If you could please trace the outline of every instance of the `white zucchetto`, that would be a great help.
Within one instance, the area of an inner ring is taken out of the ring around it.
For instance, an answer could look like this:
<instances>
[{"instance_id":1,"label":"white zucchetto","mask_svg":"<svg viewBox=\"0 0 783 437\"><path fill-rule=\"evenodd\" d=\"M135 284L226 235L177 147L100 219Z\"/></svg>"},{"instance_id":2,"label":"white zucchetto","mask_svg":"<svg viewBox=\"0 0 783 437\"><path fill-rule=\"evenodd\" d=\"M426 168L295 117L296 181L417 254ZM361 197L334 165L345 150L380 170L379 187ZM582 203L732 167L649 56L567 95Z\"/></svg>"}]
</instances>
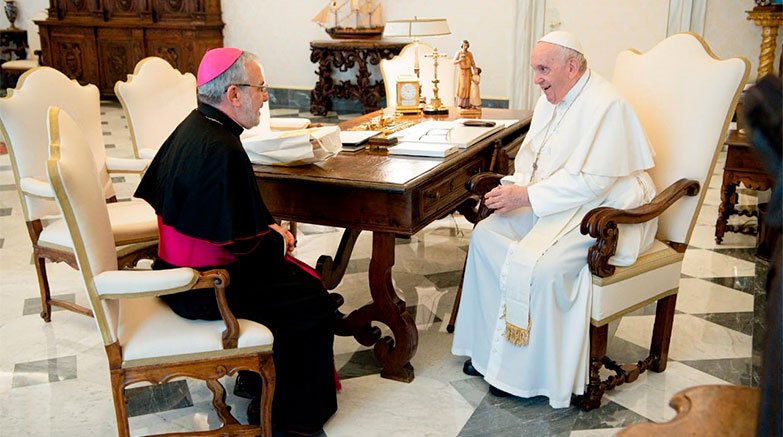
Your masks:
<instances>
[{"instance_id":1,"label":"white zucchetto","mask_svg":"<svg viewBox=\"0 0 783 437\"><path fill-rule=\"evenodd\" d=\"M540 42L545 42L558 45L564 47L574 50L584 55L584 52L581 44L575 35L566 31L554 31L545 35L537 41Z\"/></svg>"}]
</instances>

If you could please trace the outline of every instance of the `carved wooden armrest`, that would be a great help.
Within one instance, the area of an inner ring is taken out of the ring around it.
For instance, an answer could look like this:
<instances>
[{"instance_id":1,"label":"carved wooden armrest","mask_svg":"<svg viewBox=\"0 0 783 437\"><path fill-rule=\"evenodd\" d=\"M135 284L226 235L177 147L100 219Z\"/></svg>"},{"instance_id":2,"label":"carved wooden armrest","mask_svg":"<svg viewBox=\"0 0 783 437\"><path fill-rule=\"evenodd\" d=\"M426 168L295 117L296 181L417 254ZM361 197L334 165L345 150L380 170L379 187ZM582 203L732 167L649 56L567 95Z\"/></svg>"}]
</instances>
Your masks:
<instances>
[{"instance_id":1,"label":"carved wooden armrest","mask_svg":"<svg viewBox=\"0 0 783 437\"><path fill-rule=\"evenodd\" d=\"M476 195L482 196L498 185L500 180L504 175L498 173L486 172L482 172L474 175L466 182L465 186L467 190Z\"/></svg>"},{"instance_id":2,"label":"carved wooden armrest","mask_svg":"<svg viewBox=\"0 0 783 437\"><path fill-rule=\"evenodd\" d=\"M236 348L238 343L239 329L239 323L229 307L225 293L225 290L229 283L228 271L221 269L216 269L200 273L198 281L193 285L192 289L214 288L217 303L222 319L226 325L226 329L222 334L223 349L229 349Z\"/></svg>"},{"instance_id":3,"label":"carved wooden armrest","mask_svg":"<svg viewBox=\"0 0 783 437\"><path fill-rule=\"evenodd\" d=\"M493 210L487 208L484 204L484 195L490 191L500 183L500 179L505 176L499 173L485 172L474 174L465 184L467 190L473 194L479 196L479 202L477 212L475 215L475 224L492 214Z\"/></svg>"},{"instance_id":4,"label":"carved wooden armrest","mask_svg":"<svg viewBox=\"0 0 783 437\"><path fill-rule=\"evenodd\" d=\"M661 192L648 204L632 209L624 210L607 207L599 207L588 212L582 220L580 230L582 234L596 238L596 243L588 250L588 264L592 274L599 277L609 277L615 272L615 266L609 264L609 259L615 254L618 236L617 224L637 224L646 222L659 216L675 202L685 196L694 196L699 193L700 185L697 180L680 179Z\"/></svg>"}]
</instances>

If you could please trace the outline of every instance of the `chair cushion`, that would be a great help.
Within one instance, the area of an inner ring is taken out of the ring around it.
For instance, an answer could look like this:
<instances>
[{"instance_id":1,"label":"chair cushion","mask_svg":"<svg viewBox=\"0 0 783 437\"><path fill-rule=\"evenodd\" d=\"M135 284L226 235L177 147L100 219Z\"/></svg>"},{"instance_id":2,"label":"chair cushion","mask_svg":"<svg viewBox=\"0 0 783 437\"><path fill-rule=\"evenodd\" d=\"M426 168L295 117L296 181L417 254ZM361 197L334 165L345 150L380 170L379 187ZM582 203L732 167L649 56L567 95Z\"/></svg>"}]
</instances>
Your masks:
<instances>
[{"instance_id":1,"label":"chair cushion","mask_svg":"<svg viewBox=\"0 0 783 437\"><path fill-rule=\"evenodd\" d=\"M245 353L272 349L273 336L270 330L261 324L239 318L240 332L237 349L226 350L222 348L222 333L225 329L224 321L189 320L178 316L164 303L156 297L144 297L132 299L121 299L120 304L118 327L118 339L123 351L124 367L139 365L221 355Z\"/></svg>"},{"instance_id":2,"label":"chair cushion","mask_svg":"<svg viewBox=\"0 0 783 437\"><path fill-rule=\"evenodd\" d=\"M73 251L73 243L65 222L61 217L50 221L44 226L40 235L39 236L38 244L39 246L62 250Z\"/></svg>"},{"instance_id":3,"label":"chair cushion","mask_svg":"<svg viewBox=\"0 0 783 437\"><path fill-rule=\"evenodd\" d=\"M114 238L117 245L128 244L135 242L154 240L158 238L157 217L154 210L150 205L143 201L137 200L133 200L128 202L114 202L107 205Z\"/></svg>"},{"instance_id":4,"label":"chair cushion","mask_svg":"<svg viewBox=\"0 0 783 437\"><path fill-rule=\"evenodd\" d=\"M25 71L39 66L38 59L20 59L18 60L14 60L8 61L3 63L1 68L4 70L20 70Z\"/></svg>"},{"instance_id":5,"label":"chair cushion","mask_svg":"<svg viewBox=\"0 0 783 437\"><path fill-rule=\"evenodd\" d=\"M676 251L663 242L656 240L651 249L641 255L633 265L626 267L617 267L614 275L606 278L593 277L593 287L591 323L596 326L600 326L612 320L662 297L678 292L683 254Z\"/></svg>"}]
</instances>

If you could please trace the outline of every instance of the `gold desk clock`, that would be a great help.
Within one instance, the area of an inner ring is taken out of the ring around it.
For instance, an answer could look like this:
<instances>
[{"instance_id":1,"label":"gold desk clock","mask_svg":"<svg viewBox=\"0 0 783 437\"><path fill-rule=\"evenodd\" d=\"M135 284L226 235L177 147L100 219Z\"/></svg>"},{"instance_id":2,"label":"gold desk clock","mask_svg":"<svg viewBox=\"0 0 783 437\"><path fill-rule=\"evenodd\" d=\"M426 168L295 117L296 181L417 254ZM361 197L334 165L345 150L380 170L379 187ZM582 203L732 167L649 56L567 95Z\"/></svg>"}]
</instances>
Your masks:
<instances>
[{"instance_id":1,"label":"gold desk clock","mask_svg":"<svg viewBox=\"0 0 783 437\"><path fill-rule=\"evenodd\" d=\"M419 108L421 90L419 80L416 76L410 75L400 75L397 80L397 94L396 111L405 114L415 114L420 112L420 106Z\"/></svg>"}]
</instances>

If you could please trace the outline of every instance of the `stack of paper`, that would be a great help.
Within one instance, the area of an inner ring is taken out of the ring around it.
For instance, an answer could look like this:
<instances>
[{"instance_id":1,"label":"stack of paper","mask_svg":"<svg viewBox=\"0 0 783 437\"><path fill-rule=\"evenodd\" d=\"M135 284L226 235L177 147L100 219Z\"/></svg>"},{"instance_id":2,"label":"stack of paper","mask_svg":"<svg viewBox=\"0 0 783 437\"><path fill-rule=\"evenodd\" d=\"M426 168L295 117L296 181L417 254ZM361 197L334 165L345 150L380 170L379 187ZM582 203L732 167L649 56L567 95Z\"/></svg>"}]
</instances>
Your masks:
<instances>
[{"instance_id":1,"label":"stack of paper","mask_svg":"<svg viewBox=\"0 0 783 437\"><path fill-rule=\"evenodd\" d=\"M491 127L465 126L460 121L427 121L393 134L402 142L433 143L444 143L453 145L460 148L466 148L476 143L490 135L504 128L504 125L497 124Z\"/></svg>"},{"instance_id":2,"label":"stack of paper","mask_svg":"<svg viewBox=\"0 0 783 437\"><path fill-rule=\"evenodd\" d=\"M445 157L453 153L457 152L458 148L452 144L442 143L418 142L402 142L388 149L388 154L393 155L420 156L427 157Z\"/></svg>"},{"instance_id":3,"label":"stack of paper","mask_svg":"<svg viewBox=\"0 0 783 437\"><path fill-rule=\"evenodd\" d=\"M329 158L340 149L339 128L335 126L316 128L270 133L242 138L242 144L252 163L266 165L302 165L322 161Z\"/></svg>"},{"instance_id":4,"label":"stack of paper","mask_svg":"<svg viewBox=\"0 0 783 437\"><path fill-rule=\"evenodd\" d=\"M358 131L340 131L340 140L342 144L342 149L349 151L359 150L364 148L364 144L368 139L381 133L380 131Z\"/></svg>"}]
</instances>

